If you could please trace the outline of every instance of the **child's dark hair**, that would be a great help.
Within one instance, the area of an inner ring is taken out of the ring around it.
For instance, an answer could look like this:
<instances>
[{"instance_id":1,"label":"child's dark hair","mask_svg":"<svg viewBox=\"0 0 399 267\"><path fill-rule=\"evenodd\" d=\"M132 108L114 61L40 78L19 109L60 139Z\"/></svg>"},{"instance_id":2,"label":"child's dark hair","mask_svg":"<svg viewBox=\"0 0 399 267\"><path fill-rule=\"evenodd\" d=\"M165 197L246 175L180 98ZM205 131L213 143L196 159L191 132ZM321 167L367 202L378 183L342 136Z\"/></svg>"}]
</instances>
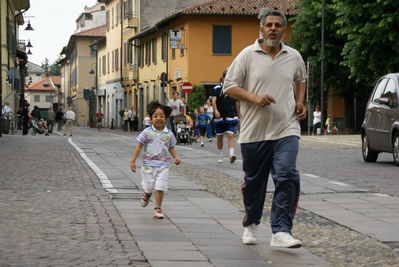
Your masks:
<instances>
[{"instance_id":1,"label":"child's dark hair","mask_svg":"<svg viewBox=\"0 0 399 267\"><path fill-rule=\"evenodd\" d=\"M162 110L163 110L164 114L165 114L166 118L169 118L173 110L170 106L160 104L157 100L153 100L155 101L151 101L147 106L147 112L152 118L152 116L158 108Z\"/></svg>"}]
</instances>

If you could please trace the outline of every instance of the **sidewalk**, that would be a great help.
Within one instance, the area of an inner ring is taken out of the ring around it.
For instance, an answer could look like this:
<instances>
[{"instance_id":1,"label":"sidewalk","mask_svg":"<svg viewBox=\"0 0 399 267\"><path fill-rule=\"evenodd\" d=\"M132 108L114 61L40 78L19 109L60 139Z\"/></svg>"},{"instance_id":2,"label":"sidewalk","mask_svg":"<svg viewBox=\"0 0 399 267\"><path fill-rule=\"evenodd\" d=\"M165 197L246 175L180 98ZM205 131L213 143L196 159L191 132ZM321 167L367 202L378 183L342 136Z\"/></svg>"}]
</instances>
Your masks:
<instances>
[{"instance_id":1,"label":"sidewalk","mask_svg":"<svg viewBox=\"0 0 399 267\"><path fill-rule=\"evenodd\" d=\"M278 249L270 247L271 228L263 223L259 229L259 244L255 246L242 245L241 238L243 230L241 224L243 212L229 203L206 191L204 187L194 183L179 173L171 170L169 178L169 190L165 195L163 207L166 216L164 220L152 220L152 202L146 209L139 206L141 173L132 173L129 164L137 132L104 129L99 133L95 130L74 128L74 137L69 139L54 134L48 138L36 137L9 136L0 138L1 174L0 183L1 197L0 266L178 266L213 266L217 267L234 266L334 266L304 249ZM372 194L362 189L302 173L300 207L332 220L383 242L399 242L399 202L397 198ZM183 164L177 168L189 168L200 173L204 168L225 174L238 181L242 180L241 164L217 164L215 154L189 146L178 146L178 152ZM22 151L26 162L20 169L21 157L15 151ZM273 191L273 185L269 183L269 191Z\"/></svg>"}]
</instances>

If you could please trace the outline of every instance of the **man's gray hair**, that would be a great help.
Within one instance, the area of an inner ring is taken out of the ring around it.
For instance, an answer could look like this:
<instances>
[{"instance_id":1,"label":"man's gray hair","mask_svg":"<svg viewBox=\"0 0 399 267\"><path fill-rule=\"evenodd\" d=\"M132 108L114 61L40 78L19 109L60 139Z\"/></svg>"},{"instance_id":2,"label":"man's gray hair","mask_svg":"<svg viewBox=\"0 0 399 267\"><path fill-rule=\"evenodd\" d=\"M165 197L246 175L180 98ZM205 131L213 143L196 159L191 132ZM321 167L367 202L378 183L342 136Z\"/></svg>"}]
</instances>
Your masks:
<instances>
[{"instance_id":1,"label":"man's gray hair","mask_svg":"<svg viewBox=\"0 0 399 267\"><path fill-rule=\"evenodd\" d=\"M283 20L283 27L285 28L287 24L287 20L284 14L281 12L277 10L270 10L266 8L262 8L259 13L258 17L260 20L260 26L264 26L265 21L267 16L278 16L282 18Z\"/></svg>"}]
</instances>

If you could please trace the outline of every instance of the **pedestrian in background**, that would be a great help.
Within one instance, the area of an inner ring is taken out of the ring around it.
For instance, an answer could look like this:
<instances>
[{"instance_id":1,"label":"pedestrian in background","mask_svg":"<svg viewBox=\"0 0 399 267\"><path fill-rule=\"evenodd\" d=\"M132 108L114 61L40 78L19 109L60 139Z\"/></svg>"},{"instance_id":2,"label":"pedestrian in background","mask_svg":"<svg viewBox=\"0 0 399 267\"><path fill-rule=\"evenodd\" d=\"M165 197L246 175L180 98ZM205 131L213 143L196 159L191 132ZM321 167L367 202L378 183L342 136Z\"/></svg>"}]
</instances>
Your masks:
<instances>
[{"instance_id":1,"label":"pedestrian in background","mask_svg":"<svg viewBox=\"0 0 399 267\"><path fill-rule=\"evenodd\" d=\"M133 131L133 126L136 115L136 113L133 106L132 105L128 112L129 122L129 128L132 133Z\"/></svg>"},{"instance_id":2,"label":"pedestrian in background","mask_svg":"<svg viewBox=\"0 0 399 267\"><path fill-rule=\"evenodd\" d=\"M62 131L63 121L64 113L62 109L63 108L59 108L59 111L57 111L56 116L57 127L57 131Z\"/></svg>"},{"instance_id":3,"label":"pedestrian in background","mask_svg":"<svg viewBox=\"0 0 399 267\"><path fill-rule=\"evenodd\" d=\"M174 162L177 166L180 162L175 148L176 142L174 134L165 125L172 111L172 108L168 106L162 105L157 101L153 101L148 104L147 109L152 121L152 126L144 129L137 138L138 143L133 153L130 166L132 171L136 173L136 161L141 151L143 150L142 159L142 166L141 170L142 180L141 184L144 192L140 202L142 207L146 207L148 204L153 191L155 188L155 198L154 219L163 219L164 215L161 206L163 201L164 193L167 189L170 161L169 152L174 159Z\"/></svg>"},{"instance_id":4,"label":"pedestrian in background","mask_svg":"<svg viewBox=\"0 0 399 267\"><path fill-rule=\"evenodd\" d=\"M72 137L73 133L73 123L75 119L75 115L76 116L72 109L72 107L69 107L68 110L65 115L66 120L65 125L64 134L62 135L66 136L68 132L69 129L70 131L70 137Z\"/></svg>"},{"instance_id":5,"label":"pedestrian in background","mask_svg":"<svg viewBox=\"0 0 399 267\"><path fill-rule=\"evenodd\" d=\"M100 131L102 127L102 122L104 118L104 114L101 111L101 109L99 109L95 116L96 116L96 123L98 131Z\"/></svg>"},{"instance_id":6,"label":"pedestrian in background","mask_svg":"<svg viewBox=\"0 0 399 267\"><path fill-rule=\"evenodd\" d=\"M149 114L147 112L147 114L143 121L144 127L146 128L151 126L151 118Z\"/></svg>"},{"instance_id":7,"label":"pedestrian in background","mask_svg":"<svg viewBox=\"0 0 399 267\"><path fill-rule=\"evenodd\" d=\"M169 118L170 127L174 135L176 136L176 132L175 125L174 116L182 114L186 113L185 112L184 104L179 98L179 93L175 91L174 93L173 91L173 98L169 100L167 105L171 107L173 110L170 117ZM182 111L183 109L183 113L181 113Z\"/></svg>"},{"instance_id":8,"label":"pedestrian in background","mask_svg":"<svg viewBox=\"0 0 399 267\"><path fill-rule=\"evenodd\" d=\"M317 128L320 128L321 130L321 111L319 110L319 106L316 106L313 115L313 127L312 136L314 136L317 132Z\"/></svg>"},{"instance_id":9,"label":"pedestrian in background","mask_svg":"<svg viewBox=\"0 0 399 267\"><path fill-rule=\"evenodd\" d=\"M214 109L212 105L212 99L211 101L212 96L210 96L206 101L205 105L204 103L205 112L210 118L210 122L208 126L207 133L207 137L209 142L212 142L212 137L216 135L214 128L214 122L213 124L214 116Z\"/></svg>"},{"instance_id":10,"label":"pedestrian in background","mask_svg":"<svg viewBox=\"0 0 399 267\"><path fill-rule=\"evenodd\" d=\"M123 129L124 131L128 131L129 118L128 113L128 109L125 109L124 111L123 120L124 124L123 122Z\"/></svg>"},{"instance_id":11,"label":"pedestrian in background","mask_svg":"<svg viewBox=\"0 0 399 267\"><path fill-rule=\"evenodd\" d=\"M30 113L29 110L30 104L28 103L26 103L24 109L22 111L22 117L23 121L22 126L22 135L26 135L28 134L29 124Z\"/></svg>"},{"instance_id":12,"label":"pedestrian in background","mask_svg":"<svg viewBox=\"0 0 399 267\"><path fill-rule=\"evenodd\" d=\"M242 187L245 215L243 220L244 232L242 240L246 244L258 244L257 232L262 216L269 174L273 179L275 188L270 215L270 223L272 231L271 246L290 248L297 248L302 246L302 242L292 237L293 219L296 211L300 192L300 176L296 166L300 135L301 131L299 121L306 118L306 109L303 104L306 88L305 84L307 76L304 62L298 51L281 43L288 23L284 14L277 10L262 9L259 16L261 38L257 39L254 44L243 49L237 56L229 68L226 76L223 90L225 94L240 101L241 129L238 141L241 145L243 162L244 180Z\"/></svg>"},{"instance_id":13,"label":"pedestrian in background","mask_svg":"<svg viewBox=\"0 0 399 267\"><path fill-rule=\"evenodd\" d=\"M205 109L204 107L200 107L199 109L199 113L197 117L197 125L199 129L200 135L200 139L201 147L205 146L204 145L204 137L207 132L209 136L209 130L210 120L211 120L208 114L205 113Z\"/></svg>"},{"instance_id":14,"label":"pedestrian in background","mask_svg":"<svg viewBox=\"0 0 399 267\"><path fill-rule=\"evenodd\" d=\"M40 111L39 107L35 105L33 110L31 111L31 115L32 117L37 119L37 121L40 121L41 117Z\"/></svg>"},{"instance_id":15,"label":"pedestrian in background","mask_svg":"<svg viewBox=\"0 0 399 267\"><path fill-rule=\"evenodd\" d=\"M222 73L221 84L214 87L212 94L212 104L215 116L214 121L217 138L217 145L219 157L218 159L218 163L223 163L223 139L225 135L227 136L229 152L229 159L230 163L234 163L236 159L236 155L234 153L234 132L235 128L239 121L239 106L237 101L230 97L224 94L222 89L227 70Z\"/></svg>"},{"instance_id":16,"label":"pedestrian in background","mask_svg":"<svg viewBox=\"0 0 399 267\"><path fill-rule=\"evenodd\" d=\"M52 133L53 131L55 120L55 115L56 115L54 111L53 111L51 107L50 107L47 112L47 124L46 122L47 128L49 133Z\"/></svg>"},{"instance_id":17,"label":"pedestrian in background","mask_svg":"<svg viewBox=\"0 0 399 267\"><path fill-rule=\"evenodd\" d=\"M17 114L18 122L17 130L18 128L18 130L22 130L22 126L23 118L22 113L23 109L24 108L20 107L16 114Z\"/></svg>"}]
</instances>

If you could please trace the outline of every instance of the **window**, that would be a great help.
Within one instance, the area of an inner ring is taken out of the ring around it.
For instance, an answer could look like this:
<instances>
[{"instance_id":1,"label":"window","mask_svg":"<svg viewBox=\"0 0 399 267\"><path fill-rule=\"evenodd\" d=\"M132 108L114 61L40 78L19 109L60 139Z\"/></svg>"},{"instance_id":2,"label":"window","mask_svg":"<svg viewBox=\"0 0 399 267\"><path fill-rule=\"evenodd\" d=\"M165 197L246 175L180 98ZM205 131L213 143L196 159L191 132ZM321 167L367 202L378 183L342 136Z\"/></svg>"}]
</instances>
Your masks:
<instances>
[{"instance_id":1,"label":"window","mask_svg":"<svg viewBox=\"0 0 399 267\"><path fill-rule=\"evenodd\" d=\"M146 43L146 48L145 63L147 66L150 65L151 59L151 44L148 40Z\"/></svg>"},{"instance_id":2,"label":"window","mask_svg":"<svg viewBox=\"0 0 399 267\"><path fill-rule=\"evenodd\" d=\"M182 27L180 28L182 36L180 37L184 40L185 40L184 37L184 27ZM180 49L180 55L181 57L184 56L184 47Z\"/></svg>"},{"instance_id":3,"label":"window","mask_svg":"<svg viewBox=\"0 0 399 267\"><path fill-rule=\"evenodd\" d=\"M111 72L110 71L110 65L109 52L107 54L107 73Z\"/></svg>"},{"instance_id":4,"label":"window","mask_svg":"<svg viewBox=\"0 0 399 267\"><path fill-rule=\"evenodd\" d=\"M123 61L124 59L123 63L125 67L127 64L127 42L124 42L123 53Z\"/></svg>"},{"instance_id":5,"label":"window","mask_svg":"<svg viewBox=\"0 0 399 267\"><path fill-rule=\"evenodd\" d=\"M380 80L378 84L376 90L375 88L375 93L374 93L372 101L374 102L378 102L378 99L381 98L381 94L382 94L384 89L387 82L387 79L385 78L381 80Z\"/></svg>"},{"instance_id":6,"label":"window","mask_svg":"<svg viewBox=\"0 0 399 267\"><path fill-rule=\"evenodd\" d=\"M119 1L116 6L116 25L118 25L119 21Z\"/></svg>"},{"instance_id":7,"label":"window","mask_svg":"<svg viewBox=\"0 0 399 267\"><path fill-rule=\"evenodd\" d=\"M161 59L164 61L168 60L167 59L167 42L168 44L167 37L168 37L167 34L163 34L162 37L162 48Z\"/></svg>"},{"instance_id":8,"label":"window","mask_svg":"<svg viewBox=\"0 0 399 267\"><path fill-rule=\"evenodd\" d=\"M144 67L144 44L140 45L140 56L139 60L140 64L140 67Z\"/></svg>"},{"instance_id":9,"label":"window","mask_svg":"<svg viewBox=\"0 0 399 267\"><path fill-rule=\"evenodd\" d=\"M119 48L115 50L115 70L118 71L119 67Z\"/></svg>"},{"instance_id":10,"label":"window","mask_svg":"<svg viewBox=\"0 0 399 267\"><path fill-rule=\"evenodd\" d=\"M34 95L34 102L40 102L40 95Z\"/></svg>"},{"instance_id":11,"label":"window","mask_svg":"<svg viewBox=\"0 0 399 267\"><path fill-rule=\"evenodd\" d=\"M102 58L102 62L103 60L102 65L102 72L104 76L106 73L106 65L107 67L106 62L106 56L105 54Z\"/></svg>"},{"instance_id":12,"label":"window","mask_svg":"<svg viewBox=\"0 0 399 267\"><path fill-rule=\"evenodd\" d=\"M106 30L109 31L110 27L110 13L108 9L106 12Z\"/></svg>"},{"instance_id":13,"label":"window","mask_svg":"<svg viewBox=\"0 0 399 267\"><path fill-rule=\"evenodd\" d=\"M158 39L154 38L152 40L152 61L155 65L157 62L157 40Z\"/></svg>"},{"instance_id":14,"label":"window","mask_svg":"<svg viewBox=\"0 0 399 267\"><path fill-rule=\"evenodd\" d=\"M111 12L111 23L113 29L114 26L114 7L112 7Z\"/></svg>"},{"instance_id":15,"label":"window","mask_svg":"<svg viewBox=\"0 0 399 267\"><path fill-rule=\"evenodd\" d=\"M112 53L112 63L111 68L112 66L112 72L114 72L115 68L115 50L113 50Z\"/></svg>"},{"instance_id":16,"label":"window","mask_svg":"<svg viewBox=\"0 0 399 267\"><path fill-rule=\"evenodd\" d=\"M381 98L387 98L388 100L388 105L392 108L396 108L398 105L397 92L395 84L393 80L391 79L389 79L389 80L386 87L384 92L381 96Z\"/></svg>"},{"instance_id":17,"label":"window","mask_svg":"<svg viewBox=\"0 0 399 267\"><path fill-rule=\"evenodd\" d=\"M231 54L232 31L232 27L230 26L213 26L213 36L212 41L213 39L212 49L212 53L215 54Z\"/></svg>"},{"instance_id":18,"label":"window","mask_svg":"<svg viewBox=\"0 0 399 267\"><path fill-rule=\"evenodd\" d=\"M51 96L47 95L45 97L45 102L51 102Z\"/></svg>"},{"instance_id":19,"label":"window","mask_svg":"<svg viewBox=\"0 0 399 267\"><path fill-rule=\"evenodd\" d=\"M174 59L175 57L175 50L177 49L173 48L172 47L172 51L171 55L172 53L171 58Z\"/></svg>"}]
</instances>

